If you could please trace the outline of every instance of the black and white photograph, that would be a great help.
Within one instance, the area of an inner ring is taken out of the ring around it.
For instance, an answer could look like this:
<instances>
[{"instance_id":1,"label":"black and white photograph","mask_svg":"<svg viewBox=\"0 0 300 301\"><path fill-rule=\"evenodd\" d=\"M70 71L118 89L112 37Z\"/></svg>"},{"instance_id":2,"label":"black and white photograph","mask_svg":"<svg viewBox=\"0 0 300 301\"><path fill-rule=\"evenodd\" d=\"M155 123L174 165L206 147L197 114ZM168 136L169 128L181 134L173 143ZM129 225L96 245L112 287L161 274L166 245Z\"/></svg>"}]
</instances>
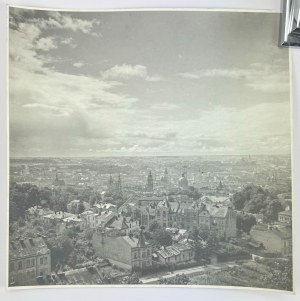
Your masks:
<instances>
[{"instance_id":1,"label":"black and white photograph","mask_svg":"<svg viewBox=\"0 0 300 301\"><path fill-rule=\"evenodd\" d=\"M280 12L236 10L185 10L175 9L84 11L50 10L10 6L8 10L9 22L8 60L9 188L8 205L9 209L7 275L8 288L72 287L81 286L201 287L260 289L293 292L293 241L292 116L289 49L279 47Z\"/></svg>"}]
</instances>

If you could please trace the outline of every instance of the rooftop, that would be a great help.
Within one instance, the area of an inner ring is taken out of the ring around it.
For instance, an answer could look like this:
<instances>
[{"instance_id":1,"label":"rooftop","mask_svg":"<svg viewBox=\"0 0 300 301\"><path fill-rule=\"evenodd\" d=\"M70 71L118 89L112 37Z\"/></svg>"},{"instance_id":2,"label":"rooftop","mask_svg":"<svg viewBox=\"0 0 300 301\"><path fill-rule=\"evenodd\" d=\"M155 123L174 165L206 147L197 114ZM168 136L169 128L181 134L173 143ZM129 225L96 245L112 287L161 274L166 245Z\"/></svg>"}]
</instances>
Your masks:
<instances>
[{"instance_id":1,"label":"rooftop","mask_svg":"<svg viewBox=\"0 0 300 301\"><path fill-rule=\"evenodd\" d=\"M27 257L31 257L45 254L50 253L50 251L43 239L42 237L36 237L34 238L21 238L10 242L9 247L9 254L10 260L14 260L23 258Z\"/></svg>"}]
</instances>

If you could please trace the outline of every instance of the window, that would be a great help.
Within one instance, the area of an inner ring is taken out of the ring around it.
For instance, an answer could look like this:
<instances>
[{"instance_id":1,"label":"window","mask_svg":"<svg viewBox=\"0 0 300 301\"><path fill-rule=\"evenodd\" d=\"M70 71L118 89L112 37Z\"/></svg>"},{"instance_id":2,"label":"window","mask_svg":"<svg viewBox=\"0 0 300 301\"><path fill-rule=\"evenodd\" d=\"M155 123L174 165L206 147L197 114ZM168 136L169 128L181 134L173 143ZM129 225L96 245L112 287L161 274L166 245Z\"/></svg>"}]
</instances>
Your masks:
<instances>
[{"instance_id":1,"label":"window","mask_svg":"<svg viewBox=\"0 0 300 301\"><path fill-rule=\"evenodd\" d=\"M166 213L167 212L163 211L163 217L166 217Z\"/></svg>"},{"instance_id":2,"label":"window","mask_svg":"<svg viewBox=\"0 0 300 301\"><path fill-rule=\"evenodd\" d=\"M40 276L43 276L43 271L40 271Z\"/></svg>"},{"instance_id":3,"label":"window","mask_svg":"<svg viewBox=\"0 0 300 301\"><path fill-rule=\"evenodd\" d=\"M40 261L40 265L43 265L43 258L41 256Z\"/></svg>"},{"instance_id":4,"label":"window","mask_svg":"<svg viewBox=\"0 0 300 301\"><path fill-rule=\"evenodd\" d=\"M32 259L31 262L31 266L34 267L35 265L35 259Z\"/></svg>"},{"instance_id":5,"label":"window","mask_svg":"<svg viewBox=\"0 0 300 301\"><path fill-rule=\"evenodd\" d=\"M44 258L44 264L47 264L47 259L49 258L45 257Z\"/></svg>"},{"instance_id":6,"label":"window","mask_svg":"<svg viewBox=\"0 0 300 301\"><path fill-rule=\"evenodd\" d=\"M22 268L22 261L19 261L18 264L18 270L21 270Z\"/></svg>"},{"instance_id":7,"label":"window","mask_svg":"<svg viewBox=\"0 0 300 301\"><path fill-rule=\"evenodd\" d=\"M26 260L26 268L29 268L30 266L30 259Z\"/></svg>"}]
</instances>

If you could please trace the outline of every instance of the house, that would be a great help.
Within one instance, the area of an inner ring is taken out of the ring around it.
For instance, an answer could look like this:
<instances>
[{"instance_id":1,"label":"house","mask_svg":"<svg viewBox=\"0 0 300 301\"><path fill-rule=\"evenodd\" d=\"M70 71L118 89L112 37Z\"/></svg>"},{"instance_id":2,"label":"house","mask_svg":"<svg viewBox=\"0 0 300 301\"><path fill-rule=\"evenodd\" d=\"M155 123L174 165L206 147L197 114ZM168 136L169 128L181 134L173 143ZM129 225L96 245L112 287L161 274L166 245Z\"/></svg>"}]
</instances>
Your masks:
<instances>
[{"instance_id":1,"label":"house","mask_svg":"<svg viewBox=\"0 0 300 301\"><path fill-rule=\"evenodd\" d=\"M190 200L185 202L171 201L167 198L164 198L163 200L157 203L151 203L146 207L140 207L141 213L141 225L148 229L152 221L157 221L162 228L170 228L168 227L182 228L187 230L196 227L207 229L214 231L218 237L228 239L236 236L236 213L230 206L199 203L193 200Z\"/></svg>"},{"instance_id":2,"label":"house","mask_svg":"<svg viewBox=\"0 0 300 301\"><path fill-rule=\"evenodd\" d=\"M292 255L292 230L291 226L283 226L281 227L277 225L272 225L258 224L253 226L250 232L250 236L253 241L259 243L263 244L263 245L267 251L279 253L285 256Z\"/></svg>"},{"instance_id":3,"label":"house","mask_svg":"<svg viewBox=\"0 0 300 301\"><path fill-rule=\"evenodd\" d=\"M95 252L96 255L109 260L113 264L121 268L128 270L142 270L148 267L152 267L152 257L151 246L146 242L142 230L137 238L132 235L120 236L110 236L108 232L104 232L99 229L93 235L92 241Z\"/></svg>"},{"instance_id":4,"label":"house","mask_svg":"<svg viewBox=\"0 0 300 301\"><path fill-rule=\"evenodd\" d=\"M105 227L110 223L117 217L117 213L113 211L101 211L100 213L96 213L92 210L88 210L81 213L80 216L83 219L85 226L83 227L88 228Z\"/></svg>"},{"instance_id":5,"label":"house","mask_svg":"<svg viewBox=\"0 0 300 301\"><path fill-rule=\"evenodd\" d=\"M194 260L194 258L195 254L192 245L187 242L183 243L177 243L173 245L165 247L163 247L157 251L156 252L156 253L158 257L158 261L163 264L185 264L190 262Z\"/></svg>"},{"instance_id":6,"label":"house","mask_svg":"<svg viewBox=\"0 0 300 301\"><path fill-rule=\"evenodd\" d=\"M278 213L278 220L280 223L287 224L291 225L292 223L292 211L289 209L286 210Z\"/></svg>"},{"instance_id":7,"label":"house","mask_svg":"<svg viewBox=\"0 0 300 301\"><path fill-rule=\"evenodd\" d=\"M20 285L33 285L37 283L37 278L42 277L51 273L51 254L49 249L44 241L43 237L36 237L32 238L22 238L14 240L9 243L9 286Z\"/></svg>"},{"instance_id":8,"label":"house","mask_svg":"<svg viewBox=\"0 0 300 301\"><path fill-rule=\"evenodd\" d=\"M109 203L101 203L97 204L94 204L93 209L94 212L99 214L100 213L104 211L110 211L117 212L117 206L113 204Z\"/></svg>"}]
</instances>

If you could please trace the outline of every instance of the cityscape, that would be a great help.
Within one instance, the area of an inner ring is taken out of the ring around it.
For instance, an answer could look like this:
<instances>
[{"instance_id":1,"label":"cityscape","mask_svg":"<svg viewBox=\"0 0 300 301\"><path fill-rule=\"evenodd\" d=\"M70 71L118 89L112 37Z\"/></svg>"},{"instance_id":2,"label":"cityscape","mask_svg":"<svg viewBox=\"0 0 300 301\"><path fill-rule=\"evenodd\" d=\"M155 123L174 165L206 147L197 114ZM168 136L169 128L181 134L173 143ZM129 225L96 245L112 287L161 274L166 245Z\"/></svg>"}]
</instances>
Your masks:
<instances>
[{"instance_id":1,"label":"cityscape","mask_svg":"<svg viewBox=\"0 0 300 301\"><path fill-rule=\"evenodd\" d=\"M250 286L277 288L291 290L291 271L292 239L291 164L289 156L248 156L171 157L61 158L36 158L10 159L10 285L27 285L172 284ZM274 286L273 278L280 266L281 273L280 283ZM255 271L258 277L249 279Z\"/></svg>"},{"instance_id":2,"label":"cityscape","mask_svg":"<svg viewBox=\"0 0 300 301\"><path fill-rule=\"evenodd\" d=\"M290 101L289 50L277 47L280 14L267 12L217 11L62 11L9 7L9 207L8 286L25 288L84 286L175 286L255 288L293 292L293 218Z\"/></svg>"}]
</instances>

